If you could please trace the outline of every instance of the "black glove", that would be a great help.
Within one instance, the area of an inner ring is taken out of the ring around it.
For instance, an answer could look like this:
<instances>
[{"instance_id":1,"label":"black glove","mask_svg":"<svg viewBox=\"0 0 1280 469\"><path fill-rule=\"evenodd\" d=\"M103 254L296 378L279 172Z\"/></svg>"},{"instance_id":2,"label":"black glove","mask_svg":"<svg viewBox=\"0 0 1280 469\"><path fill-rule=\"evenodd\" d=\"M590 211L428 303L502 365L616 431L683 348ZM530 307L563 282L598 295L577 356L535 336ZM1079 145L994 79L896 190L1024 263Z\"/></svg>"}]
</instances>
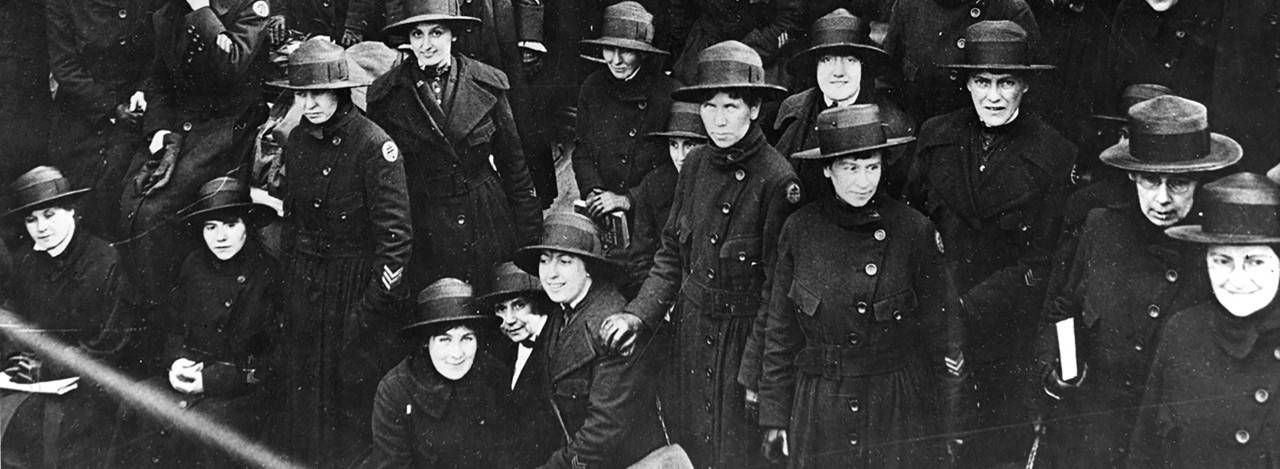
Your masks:
<instances>
[{"instance_id":1,"label":"black glove","mask_svg":"<svg viewBox=\"0 0 1280 469\"><path fill-rule=\"evenodd\" d=\"M765 430L762 437L762 445L761 450L766 459L774 463L782 462L787 456L784 454L787 443L787 430L779 428L771 428Z\"/></svg>"},{"instance_id":2,"label":"black glove","mask_svg":"<svg viewBox=\"0 0 1280 469\"><path fill-rule=\"evenodd\" d=\"M30 383L40 382L42 377L43 364L39 359L32 355L26 354L21 354L10 357L5 366L4 372L9 375L15 383L21 383L25 384Z\"/></svg>"},{"instance_id":3,"label":"black glove","mask_svg":"<svg viewBox=\"0 0 1280 469\"><path fill-rule=\"evenodd\" d=\"M1044 391L1048 396L1058 400L1065 400L1069 399L1076 393L1086 377L1087 371L1087 364L1080 362L1080 374L1073 379L1065 381L1060 378L1060 372L1058 367L1054 367L1044 376L1043 381Z\"/></svg>"},{"instance_id":4,"label":"black glove","mask_svg":"<svg viewBox=\"0 0 1280 469\"><path fill-rule=\"evenodd\" d=\"M267 26L268 38L272 47L279 47L288 41L289 35L286 25L286 18L282 15L276 15L268 18Z\"/></svg>"},{"instance_id":5,"label":"black glove","mask_svg":"<svg viewBox=\"0 0 1280 469\"><path fill-rule=\"evenodd\" d=\"M117 122L127 123L131 125L136 125L140 123L144 113L140 111L129 111L129 105L127 104L118 104L114 109L114 114L113 116Z\"/></svg>"},{"instance_id":6,"label":"black glove","mask_svg":"<svg viewBox=\"0 0 1280 469\"><path fill-rule=\"evenodd\" d=\"M181 149L182 136L175 133L164 134L162 150L151 156L151 159L144 164L138 175L134 177L133 181L138 192L144 195L148 195L153 192L161 189L167 185L178 160Z\"/></svg>"},{"instance_id":7,"label":"black glove","mask_svg":"<svg viewBox=\"0 0 1280 469\"><path fill-rule=\"evenodd\" d=\"M363 42L363 35L350 29L345 29L339 41L339 45L345 48L348 48L358 43Z\"/></svg>"}]
</instances>

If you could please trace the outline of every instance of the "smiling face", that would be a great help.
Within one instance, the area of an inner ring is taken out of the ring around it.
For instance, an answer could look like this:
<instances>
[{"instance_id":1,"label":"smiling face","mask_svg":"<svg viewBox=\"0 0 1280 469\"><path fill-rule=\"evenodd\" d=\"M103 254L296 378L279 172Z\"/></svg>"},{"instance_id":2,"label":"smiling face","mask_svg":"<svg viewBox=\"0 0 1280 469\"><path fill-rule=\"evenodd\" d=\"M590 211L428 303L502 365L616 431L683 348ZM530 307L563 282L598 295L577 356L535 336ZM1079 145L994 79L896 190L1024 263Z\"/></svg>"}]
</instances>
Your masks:
<instances>
[{"instance_id":1,"label":"smiling face","mask_svg":"<svg viewBox=\"0 0 1280 469\"><path fill-rule=\"evenodd\" d=\"M540 332L541 326L545 321L545 317L535 313L535 305L526 295L522 294L493 304L493 311L501 320L501 328L505 335L513 342L518 343L535 336Z\"/></svg>"},{"instance_id":2,"label":"smiling face","mask_svg":"<svg viewBox=\"0 0 1280 469\"><path fill-rule=\"evenodd\" d=\"M760 110L759 104L749 105L743 97L732 97L726 92L719 92L701 104L700 109L701 118L713 144L721 148L729 148L741 140L750 129L751 121L757 118Z\"/></svg>"},{"instance_id":3,"label":"smiling face","mask_svg":"<svg viewBox=\"0 0 1280 469\"><path fill-rule=\"evenodd\" d=\"M1215 245L1208 248L1206 255L1209 277L1216 299L1228 312L1237 317L1246 317L1255 313L1270 304L1275 297L1280 283L1280 259L1271 247L1263 245Z\"/></svg>"},{"instance_id":4,"label":"smiling face","mask_svg":"<svg viewBox=\"0 0 1280 469\"><path fill-rule=\"evenodd\" d=\"M641 60L641 54L635 51L621 48L607 46L602 48L602 57L608 70L613 77L620 80L629 78L635 74L639 69Z\"/></svg>"},{"instance_id":5,"label":"smiling face","mask_svg":"<svg viewBox=\"0 0 1280 469\"><path fill-rule=\"evenodd\" d=\"M1016 116L1023 96L1029 88L1028 84L1022 77L1013 74L982 71L973 73L968 77L967 88L971 95L974 107L980 120L988 127L997 127L1008 123Z\"/></svg>"},{"instance_id":6,"label":"smiling face","mask_svg":"<svg viewBox=\"0 0 1280 469\"><path fill-rule=\"evenodd\" d=\"M1135 182L1140 208L1144 216L1153 224L1160 227L1169 227L1184 219L1192 209L1197 181L1187 178L1174 175L1165 175L1150 173L1130 173L1129 178Z\"/></svg>"},{"instance_id":7,"label":"smiling face","mask_svg":"<svg viewBox=\"0 0 1280 469\"><path fill-rule=\"evenodd\" d=\"M213 219L205 221L203 225L202 234L207 247L217 259L225 261L232 258L242 250L247 240L247 228L242 218L233 217L226 219Z\"/></svg>"},{"instance_id":8,"label":"smiling face","mask_svg":"<svg viewBox=\"0 0 1280 469\"><path fill-rule=\"evenodd\" d=\"M862 76L862 62L856 57L852 55L824 55L818 60L816 73L819 88L828 100L839 102L843 102L855 97L859 93Z\"/></svg>"},{"instance_id":9,"label":"smiling face","mask_svg":"<svg viewBox=\"0 0 1280 469\"><path fill-rule=\"evenodd\" d=\"M34 243L36 250L46 251L57 246L65 241L71 234L75 225L74 210L53 206L33 210L24 217L25 226Z\"/></svg>"},{"instance_id":10,"label":"smiling face","mask_svg":"<svg viewBox=\"0 0 1280 469\"><path fill-rule=\"evenodd\" d=\"M838 158L823 170L825 176L831 180L836 195L847 204L856 207L864 207L875 194L881 178L882 168L882 158L879 152L874 152L873 156L859 155Z\"/></svg>"},{"instance_id":11,"label":"smiling face","mask_svg":"<svg viewBox=\"0 0 1280 469\"><path fill-rule=\"evenodd\" d=\"M466 325L459 325L439 334L434 335L428 339L427 347L429 356L436 371L447 379L455 381L464 377L470 370L474 364L478 343L475 331Z\"/></svg>"},{"instance_id":12,"label":"smiling face","mask_svg":"<svg viewBox=\"0 0 1280 469\"><path fill-rule=\"evenodd\" d=\"M303 115L310 123L318 125L329 121L335 113L339 106L339 100L337 95L334 91L326 90L300 90L295 92L295 98L302 107Z\"/></svg>"},{"instance_id":13,"label":"smiling face","mask_svg":"<svg viewBox=\"0 0 1280 469\"><path fill-rule=\"evenodd\" d=\"M584 259L578 256L562 252L548 250L541 254L539 264L539 278L541 285L551 301L561 304L569 304L574 300L585 294L590 277Z\"/></svg>"},{"instance_id":14,"label":"smiling face","mask_svg":"<svg viewBox=\"0 0 1280 469\"><path fill-rule=\"evenodd\" d=\"M451 47L454 40L453 32L448 25L441 23L420 23L413 26L409 33L409 43L410 47L420 67L438 67L448 62L451 54Z\"/></svg>"}]
</instances>

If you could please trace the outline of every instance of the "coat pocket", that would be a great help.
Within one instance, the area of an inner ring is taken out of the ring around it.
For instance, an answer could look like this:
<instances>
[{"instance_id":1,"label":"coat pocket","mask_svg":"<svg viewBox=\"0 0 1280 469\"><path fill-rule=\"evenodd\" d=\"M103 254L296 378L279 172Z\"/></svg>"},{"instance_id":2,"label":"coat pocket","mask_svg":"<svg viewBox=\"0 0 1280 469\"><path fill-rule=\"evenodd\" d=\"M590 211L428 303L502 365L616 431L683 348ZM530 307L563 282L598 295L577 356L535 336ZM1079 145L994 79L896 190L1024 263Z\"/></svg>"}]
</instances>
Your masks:
<instances>
[{"instance_id":1,"label":"coat pocket","mask_svg":"<svg viewBox=\"0 0 1280 469\"><path fill-rule=\"evenodd\" d=\"M492 118L486 117L472 131L467 134L467 145L472 148L490 143L496 130L496 126Z\"/></svg>"},{"instance_id":2,"label":"coat pocket","mask_svg":"<svg viewBox=\"0 0 1280 469\"><path fill-rule=\"evenodd\" d=\"M811 317L815 316L818 310L821 300L819 296L808 289L798 281L793 281L788 292L788 297L795 306L797 313L803 315Z\"/></svg>"},{"instance_id":3,"label":"coat pocket","mask_svg":"<svg viewBox=\"0 0 1280 469\"><path fill-rule=\"evenodd\" d=\"M324 207L323 213L331 228L333 233L340 237L351 237L361 235L360 230L363 225L364 200L363 194L353 193L335 199Z\"/></svg>"},{"instance_id":4,"label":"coat pocket","mask_svg":"<svg viewBox=\"0 0 1280 469\"><path fill-rule=\"evenodd\" d=\"M914 313L917 307L917 299L914 290L908 289L890 295L874 302L872 307L875 319L879 322L896 321L911 317Z\"/></svg>"},{"instance_id":5,"label":"coat pocket","mask_svg":"<svg viewBox=\"0 0 1280 469\"><path fill-rule=\"evenodd\" d=\"M719 265L728 287L736 291L745 291L759 287L759 282L763 280L762 252L761 237L757 236L731 238L723 243L719 253Z\"/></svg>"}]
</instances>

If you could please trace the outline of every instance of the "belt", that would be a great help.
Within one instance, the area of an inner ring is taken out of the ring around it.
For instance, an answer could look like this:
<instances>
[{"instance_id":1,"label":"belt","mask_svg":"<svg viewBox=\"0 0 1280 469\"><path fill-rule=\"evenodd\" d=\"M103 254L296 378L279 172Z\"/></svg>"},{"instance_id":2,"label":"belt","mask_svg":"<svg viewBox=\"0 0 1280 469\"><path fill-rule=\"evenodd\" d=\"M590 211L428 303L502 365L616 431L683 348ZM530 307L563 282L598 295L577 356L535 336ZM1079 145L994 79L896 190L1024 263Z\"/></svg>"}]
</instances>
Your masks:
<instances>
[{"instance_id":1,"label":"belt","mask_svg":"<svg viewBox=\"0 0 1280 469\"><path fill-rule=\"evenodd\" d=\"M854 377L884 374L904 368L910 361L908 355L909 347L871 353L866 350L856 350L844 347L828 346L807 347L801 350L794 361L798 370L805 374L819 376L829 379L836 379L840 377Z\"/></svg>"},{"instance_id":2,"label":"belt","mask_svg":"<svg viewBox=\"0 0 1280 469\"><path fill-rule=\"evenodd\" d=\"M496 179L493 173L487 166L475 174L467 174L457 171L434 175L423 178L417 184L423 194L431 198L445 198L462 196L483 185Z\"/></svg>"},{"instance_id":3,"label":"belt","mask_svg":"<svg viewBox=\"0 0 1280 469\"><path fill-rule=\"evenodd\" d=\"M362 257L371 253L367 240L359 238L342 238L331 236L321 233L298 231L294 236L293 252L326 257Z\"/></svg>"},{"instance_id":4,"label":"belt","mask_svg":"<svg viewBox=\"0 0 1280 469\"><path fill-rule=\"evenodd\" d=\"M690 279L685 281L682 287L682 294L688 299L699 306L703 315L715 318L753 317L758 313L760 302L759 291L742 292L710 287Z\"/></svg>"}]
</instances>

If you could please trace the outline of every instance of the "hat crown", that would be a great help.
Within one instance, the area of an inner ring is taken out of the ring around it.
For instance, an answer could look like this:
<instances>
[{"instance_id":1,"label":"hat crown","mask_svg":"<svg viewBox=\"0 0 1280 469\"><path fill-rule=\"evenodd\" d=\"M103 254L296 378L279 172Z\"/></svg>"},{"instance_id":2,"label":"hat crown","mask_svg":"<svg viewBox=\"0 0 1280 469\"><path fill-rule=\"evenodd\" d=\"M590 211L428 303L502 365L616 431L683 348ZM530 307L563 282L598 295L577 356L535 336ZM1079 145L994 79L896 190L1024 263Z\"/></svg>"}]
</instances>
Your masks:
<instances>
[{"instance_id":1,"label":"hat crown","mask_svg":"<svg viewBox=\"0 0 1280 469\"><path fill-rule=\"evenodd\" d=\"M879 116L879 106L872 104L859 104L850 106L840 106L822 111L818 117L819 147L822 155L833 155L856 149L878 146L887 142L887 137Z\"/></svg>"},{"instance_id":2,"label":"hat crown","mask_svg":"<svg viewBox=\"0 0 1280 469\"><path fill-rule=\"evenodd\" d=\"M33 168L17 178L10 186L11 191L15 192L19 192L26 189L38 186L51 184L65 192L70 190L70 183L57 168L50 166L40 166Z\"/></svg>"},{"instance_id":3,"label":"hat crown","mask_svg":"<svg viewBox=\"0 0 1280 469\"><path fill-rule=\"evenodd\" d=\"M420 304L432 301L450 299L457 299L464 298L468 299L473 297L473 289L471 285L459 279L453 278L442 278L425 287L419 294L416 301Z\"/></svg>"},{"instance_id":4,"label":"hat crown","mask_svg":"<svg viewBox=\"0 0 1280 469\"><path fill-rule=\"evenodd\" d=\"M297 87L313 87L344 82L349 78L349 70L344 51L341 47L324 37L314 37L302 43L295 51L290 54L286 72L289 85Z\"/></svg>"},{"instance_id":5,"label":"hat crown","mask_svg":"<svg viewBox=\"0 0 1280 469\"><path fill-rule=\"evenodd\" d=\"M964 49L965 63L954 67L974 69L1014 69L1027 70L1053 68L1048 66L1030 64L1031 55L1027 31L1020 25L1010 20L988 20L975 23L966 28L964 37L957 45Z\"/></svg>"},{"instance_id":6,"label":"hat crown","mask_svg":"<svg viewBox=\"0 0 1280 469\"><path fill-rule=\"evenodd\" d=\"M699 104L680 101L674 101L672 105L667 128L668 132L678 133L695 134L703 138L707 137L705 126L701 119L700 108Z\"/></svg>"},{"instance_id":7,"label":"hat crown","mask_svg":"<svg viewBox=\"0 0 1280 469\"><path fill-rule=\"evenodd\" d=\"M968 42L1026 42L1028 35L1024 28L1015 22L1007 20L988 20L975 23L966 28L965 36Z\"/></svg>"},{"instance_id":8,"label":"hat crown","mask_svg":"<svg viewBox=\"0 0 1280 469\"><path fill-rule=\"evenodd\" d=\"M33 208L37 205L86 191L87 189L73 190L70 181L56 168L49 166L38 166L26 172L10 184L10 190L13 209L6 214L11 215L23 209Z\"/></svg>"},{"instance_id":9,"label":"hat crown","mask_svg":"<svg viewBox=\"0 0 1280 469\"><path fill-rule=\"evenodd\" d=\"M1138 103L1129 108L1131 131L1137 133L1163 135L1183 134L1208 130L1208 116L1207 109L1203 104L1184 98L1172 95L1162 95Z\"/></svg>"},{"instance_id":10,"label":"hat crown","mask_svg":"<svg viewBox=\"0 0 1280 469\"><path fill-rule=\"evenodd\" d=\"M1156 84L1142 83L1128 85L1123 90L1120 97L1122 109L1126 110L1139 103L1160 96L1174 94L1172 89L1162 85Z\"/></svg>"},{"instance_id":11,"label":"hat crown","mask_svg":"<svg viewBox=\"0 0 1280 469\"><path fill-rule=\"evenodd\" d=\"M847 9L839 8L825 15L814 21L809 34L812 40L811 47L819 47L838 44L847 44L852 43L866 45L871 45L869 22L851 14Z\"/></svg>"},{"instance_id":12,"label":"hat crown","mask_svg":"<svg viewBox=\"0 0 1280 469\"><path fill-rule=\"evenodd\" d=\"M548 215L545 220L543 235L539 244L551 248L563 248L569 251L579 251L598 256L604 256L604 249L598 235L597 227L592 220L581 214L569 212L559 212Z\"/></svg>"},{"instance_id":13,"label":"hat crown","mask_svg":"<svg viewBox=\"0 0 1280 469\"><path fill-rule=\"evenodd\" d=\"M427 325L445 323L456 321L465 321L488 318L479 314L474 305L472 286L463 281L455 278L441 278L421 290L417 297L414 322L402 329L402 333L406 333Z\"/></svg>"},{"instance_id":14,"label":"hat crown","mask_svg":"<svg viewBox=\"0 0 1280 469\"><path fill-rule=\"evenodd\" d=\"M405 0L393 3L399 3L402 8L387 12L391 16L387 23L393 23L417 16L426 16L430 15L443 17L448 16L461 16L460 6L458 0Z\"/></svg>"},{"instance_id":15,"label":"hat crown","mask_svg":"<svg viewBox=\"0 0 1280 469\"><path fill-rule=\"evenodd\" d=\"M252 203L249 186L240 180L230 177L223 176L211 180L202 185L199 190L197 199L192 208L192 212L202 212L227 207L243 207L247 210L248 206Z\"/></svg>"},{"instance_id":16,"label":"hat crown","mask_svg":"<svg viewBox=\"0 0 1280 469\"><path fill-rule=\"evenodd\" d=\"M1204 217L1202 229L1206 235L1280 237L1280 186L1264 176L1256 173L1237 173L1203 185L1203 197L1196 197L1203 202Z\"/></svg>"},{"instance_id":17,"label":"hat crown","mask_svg":"<svg viewBox=\"0 0 1280 469\"><path fill-rule=\"evenodd\" d=\"M541 286L538 278L522 270L513 262L508 261L494 266L491 272L492 288L489 295L498 295L534 291L541 291Z\"/></svg>"},{"instance_id":18,"label":"hat crown","mask_svg":"<svg viewBox=\"0 0 1280 469\"><path fill-rule=\"evenodd\" d=\"M701 86L714 86L727 88L763 85L765 77L761 57L752 49L739 41L725 41L706 48L699 53L697 71L697 84Z\"/></svg>"}]
</instances>

